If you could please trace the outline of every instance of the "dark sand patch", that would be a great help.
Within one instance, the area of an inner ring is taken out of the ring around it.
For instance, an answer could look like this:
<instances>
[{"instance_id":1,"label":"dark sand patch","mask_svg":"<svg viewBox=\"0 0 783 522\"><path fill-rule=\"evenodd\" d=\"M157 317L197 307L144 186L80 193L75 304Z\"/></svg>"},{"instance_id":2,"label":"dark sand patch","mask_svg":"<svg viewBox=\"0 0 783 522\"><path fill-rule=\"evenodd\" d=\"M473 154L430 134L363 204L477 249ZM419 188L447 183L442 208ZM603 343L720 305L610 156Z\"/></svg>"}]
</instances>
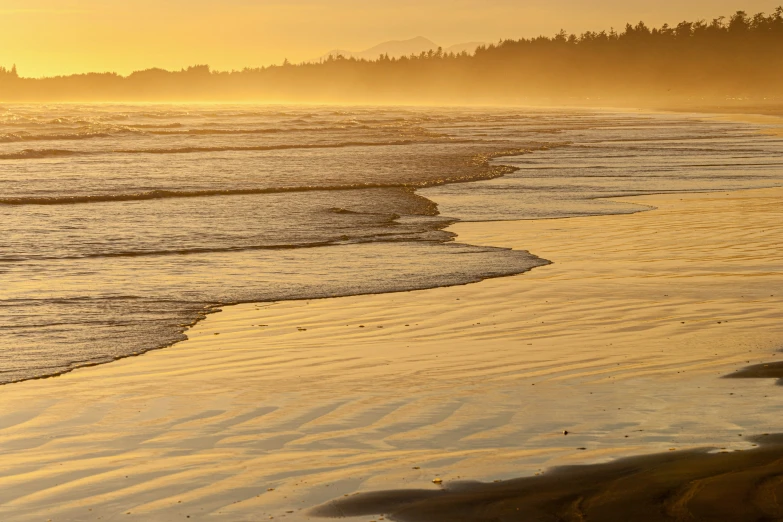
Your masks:
<instances>
[{"instance_id":1,"label":"dark sand patch","mask_svg":"<svg viewBox=\"0 0 783 522\"><path fill-rule=\"evenodd\" d=\"M312 515L327 517L382 515L401 522L443 522L558 521L746 521L783 520L783 435L757 437L753 440L761 445L753 450L715 453L710 449L679 451L620 459L609 463L555 468L544 475L510 480L498 483L456 483L440 490L404 490L364 493L330 502L314 509Z\"/></svg>"},{"instance_id":2,"label":"dark sand patch","mask_svg":"<svg viewBox=\"0 0 783 522\"><path fill-rule=\"evenodd\" d=\"M778 363L759 364L750 366L726 376L725 378L771 378L778 379L777 384L779 385L783 385L783 362L776 362Z\"/></svg>"},{"instance_id":3,"label":"dark sand patch","mask_svg":"<svg viewBox=\"0 0 783 522\"><path fill-rule=\"evenodd\" d=\"M595 521L599 522L652 521L783 521L783 434L765 435L749 439L760 446L744 451L717 451L713 448L669 452L626 458L603 464L557 467L543 475L510 480L498 483L457 482L437 490L395 490L364 493L333 501L313 509L311 515L336 518L345 516L384 515L401 522ZM726 376L724 378L774 378L783 386L783 362L753 365Z\"/></svg>"}]
</instances>

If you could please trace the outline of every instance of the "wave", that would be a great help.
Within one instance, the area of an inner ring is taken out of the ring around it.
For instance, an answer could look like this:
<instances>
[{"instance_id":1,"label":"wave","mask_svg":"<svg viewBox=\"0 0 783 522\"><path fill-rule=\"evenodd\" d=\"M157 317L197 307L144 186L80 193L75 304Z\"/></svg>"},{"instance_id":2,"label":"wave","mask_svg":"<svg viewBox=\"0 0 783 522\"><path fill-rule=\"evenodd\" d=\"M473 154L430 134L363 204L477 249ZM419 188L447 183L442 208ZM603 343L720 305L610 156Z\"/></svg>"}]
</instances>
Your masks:
<instances>
[{"instance_id":1,"label":"wave","mask_svg":"<svg viewBox=\"0 0 783 522\"><path fill-rule=\"evenodd\" d=\"M71 140L75 140L99 138L104 138L112 136L112 133L102 132L83 132L85 133L55 134L8 134L0 135L0 143L35 141L48 141Z\"/></svg>"},{"instance_id":2,"label":"wave","mask_svg":"<svg viewBox=\"0 0 783 522\"><path fill-rule=\"evenodd\" d=\"M73 133L41 134L14 133L0 134L0 143L35 141L73 140L113 137L125 133L134 133L159 136L176 136L249 135L289 133L325 133L350 130L369 130L374 128L367 125L342 125L334 126L286 128L280 127L258 128L225 129L213 128L172 130L168 129L179 129L185 125L179 123L169 124L138 124L124 125L109 131L77 132ZM432 136L444 136L446 135L424 131L423 129L405 128L410 133ZM378 128L374 130L389 130L382 128Z\"/></svg>"},{"instance_id":3,"label":"wave","mask_svg":"<svg viewBox=\"0 0 783 522\"><path fill-rule=\"evenodd\" d=\"M363 236L352 237L347 235L343 235L326 240L309 242L216 247L201 247L174 249L123 251L111 252L91 253L79 255L43 256L32 255L23 257L0 257L0 263L14 263L30 261L63 260L70 260L104 258L128 258L209 254L233 253L266 250L288 250L314 248L337 245L374 243L378 242L391 243L409 242L421 239L421 234L413 232L392 232L390 233L379 233ZM454 234L438 230L433 232L442 234L436 239L430 239L430 241L445 242L454 238ZM400 218L400 214L388 214L385 221L391 223ZM361 214L363 213L347 211L351 214ZM454 221L448 220L449 224Z\"/></svg>"},{"instance_id":4,"label":"wave","mask_svg":"<svg viewBox=\"0 0 783 522\"><path fill-rule=\"evenodd\" d=\"M136 113L135 116L139 118L160 119L187 118L197 118L203 116L196 112L184 111L161 111L159 112L144 112Z\"/></svg>"},{"instance_id":5,"label":"wave","mask_svg":"<svg viewBox=\"0 0 783 522\"><path fill-rule=\"evenodd\" d=\"M46 125L72 125L76 124L83 125L89 125L91 122L81 119L75 119L63 117L59 117L61 118L57 118L50 120L46 121Z\"/></svg>"},{"instance_id":6,"label":"wave","mask_svg":"<svg viewBox=\"0 0 783 522\"><path fill-rule=\"evenodd\" d=\"M398 183L366 183L331 185L320 185L226 189L184 190L154 190L135 193L32 197L23 196L17 197L0 197L0 205L58 205L151 200L159 199L249 195L320 191L336 191L374 189L397 189L412 190L446 184L476 181L496 178L519 170L517 166L501 165L490 165L490 161L497 158L527 154L535 150L547 150L570 145L568 142L559 143L539 144L536 148L514 149L476 154L471 157L469 163L475 167L483 167L472 176ZM344 144L301 146L286 146L286 148L314 148L352 146ZM73 151L50 151L29 151L33 153L40 152L69 154ZM267 147L262 149L256 148L239 150L277 150L281 147ZM337 213L352 212L339 208L334 208L329 211ZM393 142L393 144L412 143L421 144L421 141ZM370 143L370 145L388 145L388 143ZM237 148L224 148L223 150L237 150Z\"/></svg>"},{"instance_id":7,"label":"wave","mask_svg":"<svg viewBox=\"0 0 783 522\"><path fill-rule=\"evenodd\" d=\"M409 145L443 143L478 143L486 140L467 139L463 140L417 140L408 139L404 140L367 142L363 141L355 141L331 143L303 144L288 144L261 146L217 146L145 149L119 149L111 152L129 154L173 154L215 152L267 151L301 149L322 149L337 148L360 147L400 146Z\"/></svg>"},{"instance_id":8,"label":"wave","mask_svg":"<svg viewBox=\"0 0 783 522\"><path fill-rule=\"evenodd\" d=\"M250 195L303 192L400 188L426 186L423 182L419 184L393 184L371 183L335 185L248 188L238 189L194 190L190 191L160 190L121 194L103 194L72 196L22 197L0 198L0 205L53 205L150 200L157 199Z\"/></svg>"},{"instance_id":9,"label":"wave","mask_svg":"<svg viewBox=\"0 0 783 522\"><path fill-rule=\"evenodd\" d=\"M109 153L132 154L181 154L192 153L246 151L266 151L304 149L322 149L356 147L395 146L434 143L469 143L478 142L482 140L396 140L398 141L374 142L362 142L362 141L297 145L291 144L260 146L224 146L202 147L163 148L149 149L121 149L105 151L82 151L51 149L25 149L19 152L7 153L0 154L0 160L7 159L26 159L45 158L55 156L93 155Z\"/></svg>"},{"instance_id":10,"label":"wave","mask_svg":"<svg viewBox=\"0 0 783 522\"><path fill-rule=\"evenodd\" d=\"M342 236L333 240L285 244L258 245L216 247L203 247L163 250L146 250L128 251L108 252L78 255L48 256L11 257L7 258L0 257L0 263L13 263L22 261L63 260L102 258L123 258L199 254L222 253L231 253L264 250L288 250L306 248L313 248L333 245L351 239L347 236Z\"/></svg>"},{"instance_id":11,"label":"wave","mask_svg":"<svg viewBox=\"0 0 783 522\"><path fill-rule=\"evenodd\" d=\"M166 124L160 123L162 124L128 124L123 126L127 128L138 129L156 129L175 128L179 128L183 127L183 123L172 123Z\"/></svg>"},{"instance_id":12,"label":"wave","mask_svg":"<svg viewBox=\"0 0 783 522\"><path fill-rule=\"evenodd\" d=\"M21 159L38 159L54 157L61 157L77 155L78 152L69 150L51 149L25 149L18 152L0 154L0 159L12 160Z\"/></svg>"},{"instance_id":13,"label":"wave","mask_svg":"<svg viewBox=\"0 0 783 522\"><path fill-rule=\"evenodd\" d=\"M282 128L277 127L267 128L224 129L214 129L210 128L202 129L192 129L177 131L166 131L164 130L158 131L153 130L146 133L156 135L231 135L254 134L269 134L284 133L288 132L292 133L311 132L327 132L347 130L351 130L370 129L371 127L363 125L361 126L340 126L318 127Z\"/></svg>"},{"instance_id":14,"label":"wave","mask_svg":"<svg viewBox=\"0 0 783 522\"><path fill-rule=\"evenodd\" d=\"M256 129L190 129L177 131L155 130L147 131L148 134L157 135L230 135L253 134L271 134L289 131L300 131L301 129L262 128L261 128Z\"/></svg>"}]
</instances>

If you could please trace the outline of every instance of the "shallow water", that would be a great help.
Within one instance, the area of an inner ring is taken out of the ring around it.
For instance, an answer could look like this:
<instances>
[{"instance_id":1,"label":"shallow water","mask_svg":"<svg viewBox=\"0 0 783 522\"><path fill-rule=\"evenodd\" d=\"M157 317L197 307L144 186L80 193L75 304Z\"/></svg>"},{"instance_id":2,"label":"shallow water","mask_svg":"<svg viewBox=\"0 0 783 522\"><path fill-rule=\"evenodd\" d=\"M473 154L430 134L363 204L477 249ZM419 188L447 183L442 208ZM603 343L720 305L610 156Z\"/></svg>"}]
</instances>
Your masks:
<instances>
[{"instance_id":1,"label":"shallow water","mask_svg":"<svg viewBox=\"0 0 783 522\"><path fill-rule=\"evenodd\" d=\"M655 192L729 189L777 185L783 178L780 138L758 135L757 127L682 116L544 110L412 109L216 106L25 105L0 107L0 300L0 384L48 375L169 345L183 338L184 327L222 304L397 291L460 284L522 272L545 262L525 252L458 244L443 228L456 219L477 220L550 218L640 211L645 207L603 199L610 196Z\"/></svg>"}]
</instances>

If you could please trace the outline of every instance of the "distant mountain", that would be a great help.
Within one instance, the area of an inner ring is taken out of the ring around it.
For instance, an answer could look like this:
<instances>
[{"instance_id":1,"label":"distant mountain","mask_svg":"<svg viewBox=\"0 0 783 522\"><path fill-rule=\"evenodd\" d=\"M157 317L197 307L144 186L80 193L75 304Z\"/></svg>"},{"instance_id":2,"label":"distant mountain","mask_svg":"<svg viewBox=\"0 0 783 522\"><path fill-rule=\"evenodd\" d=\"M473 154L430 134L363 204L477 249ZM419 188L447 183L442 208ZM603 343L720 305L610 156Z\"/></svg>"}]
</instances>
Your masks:
<instances>
[{"instance_id":1,"label":"distant mountain","mask_svg":"<svg viewBox=\"0 0 783 522\"><path fill-rule=\"evenodd\" d=\"M364 59L373 60L382 55L388 54L389 58L397 58L414 54L419 55L420 53L438 49L439 45L429 39L422 37L417 37L407 40L395 40L382 43L365 50L357 52L338 49L333 50L314 61L319 61L328 57L341 55L347 58L353 57L359 59ZM443 48L444 52L450 52L459 53L466 50L469 53L473 53L477 47L485 44L482 42L469 42L454 45Z\"/></svg>"}]
</instances>

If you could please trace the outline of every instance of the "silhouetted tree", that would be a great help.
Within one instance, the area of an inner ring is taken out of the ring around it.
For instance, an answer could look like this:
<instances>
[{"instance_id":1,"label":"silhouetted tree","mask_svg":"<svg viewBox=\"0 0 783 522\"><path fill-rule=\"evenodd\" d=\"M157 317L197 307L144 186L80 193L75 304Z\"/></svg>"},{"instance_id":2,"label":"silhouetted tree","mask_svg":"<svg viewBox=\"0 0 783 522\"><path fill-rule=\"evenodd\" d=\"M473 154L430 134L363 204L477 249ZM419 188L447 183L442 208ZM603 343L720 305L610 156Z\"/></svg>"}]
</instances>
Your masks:
<instances>
[{"instance_id":1,"label":"silhouetted tree","mask_svg":"<svg viewBox=\"0 0 783 522\"><path fill-rule=\"evenodd\" d=\"M613 30L570 35L562 30L552 37L506 40L478 47L474 53L446 53L441 48L398 58L381 55L374 61L335 54L313 63L293 64L286 58L281 65L222 72L212 70L205 64L173 72L157 69L140 70L125 77L110 73L36 79L20 78L14 68L0 68L0 100L226 100L443 102L466 102L479 101L514 102L535 99L563 99L604 98L616 101L648 99L721 99L732 97L782 98L783 89L783 7L778 7L772 14L737 12L731 16L650 27L644 21L626 25L621 34Z\"/></svg>"}]
</instances>

